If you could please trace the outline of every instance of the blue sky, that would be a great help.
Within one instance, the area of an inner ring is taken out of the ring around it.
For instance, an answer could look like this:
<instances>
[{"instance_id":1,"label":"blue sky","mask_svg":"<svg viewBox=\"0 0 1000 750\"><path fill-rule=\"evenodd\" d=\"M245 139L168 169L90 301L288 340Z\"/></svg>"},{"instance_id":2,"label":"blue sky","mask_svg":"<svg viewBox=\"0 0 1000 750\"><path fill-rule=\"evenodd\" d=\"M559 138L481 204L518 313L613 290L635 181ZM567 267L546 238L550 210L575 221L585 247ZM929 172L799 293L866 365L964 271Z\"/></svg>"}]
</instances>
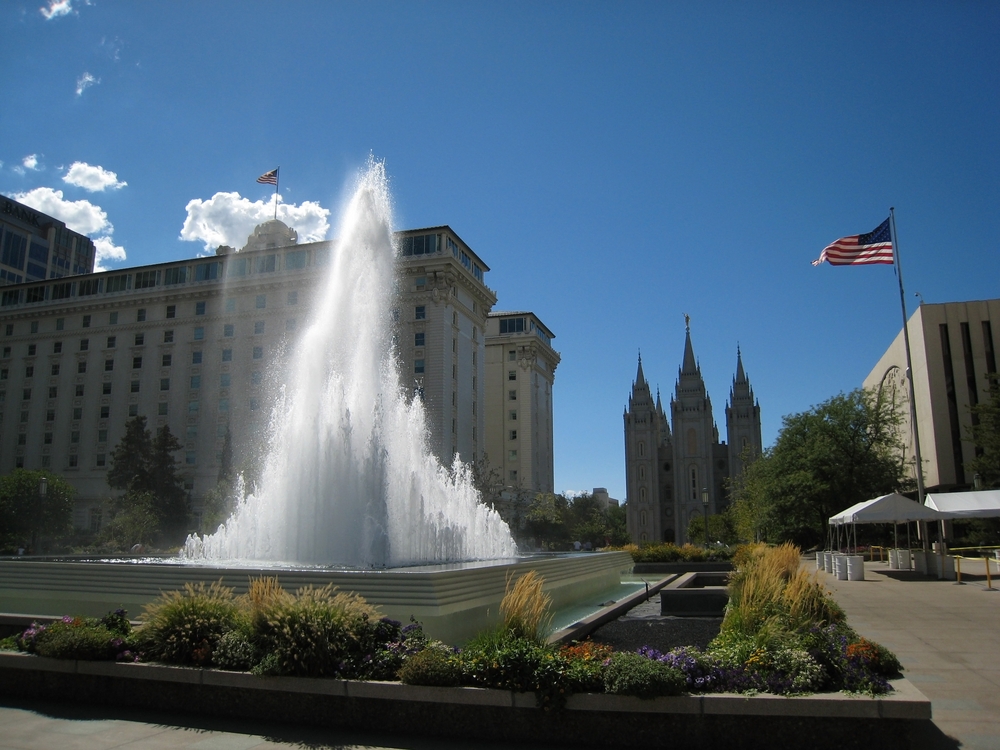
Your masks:
<instances>
[{"instance_id":1,"label":"blue sky","mask_svg":"<svg viewBox=\"0 0 1000 750\"><path fill-rule=\"evenodd\" d=\"M281 166L282 215L306 237L332 233L345 184L371 153L387 163L400 229L449 224L493 268L486 278L504 309L533 309L555 333L562 359L555 385L556 490L586 490L599 485L624 498L622 417L641 348L646 376L670 399L684 347L684 312L691 315L692 338L724 437L724 411L739 345L763 413L764 444L773 444L783 417L857 387L902 326L898 290L892 267L842 268L809 265L830 240L874 229L895 205L909 310L918 291L927 303L1000 297L1000 5L990 2L703 3L479 2L157 2L10 0L0 8L2 78L0 120L0 192L31 202L96 237L106 269L192 257L231 235L238 246L266 206L272 188L254 183L260 173Z\"/></svg>"}]
</instances>

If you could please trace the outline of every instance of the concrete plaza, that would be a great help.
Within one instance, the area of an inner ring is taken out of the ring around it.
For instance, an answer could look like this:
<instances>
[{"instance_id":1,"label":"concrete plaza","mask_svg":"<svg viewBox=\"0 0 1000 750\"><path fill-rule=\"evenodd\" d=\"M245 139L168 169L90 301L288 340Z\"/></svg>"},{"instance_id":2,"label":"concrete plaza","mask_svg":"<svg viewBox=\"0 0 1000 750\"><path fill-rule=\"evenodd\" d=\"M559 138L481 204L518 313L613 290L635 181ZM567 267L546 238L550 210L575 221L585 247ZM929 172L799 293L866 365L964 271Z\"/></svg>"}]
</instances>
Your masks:
<instances>
[{"instance_id":1,"label":"concrete plaza","mask_svg":"<svg viewBox=\"0 0 1000 750\"><path fill-rule=\"evenodd\" d=\"M915 572L890 570L885 563L865 563L865 581L842 581L821 571L819 581L830 589L847 614L848 621L859 633L895 651L904 667L904 675L932 701L933 723L942 734L912 738L913 748L967 748L971 750L1000 750L1000 652L997 648L997 636L1000 631L1000 590L988 591L984 563L962 560L963 583L926 577ZM996 579L996 561L991 568Z\"/></svg>"}]
</instances>

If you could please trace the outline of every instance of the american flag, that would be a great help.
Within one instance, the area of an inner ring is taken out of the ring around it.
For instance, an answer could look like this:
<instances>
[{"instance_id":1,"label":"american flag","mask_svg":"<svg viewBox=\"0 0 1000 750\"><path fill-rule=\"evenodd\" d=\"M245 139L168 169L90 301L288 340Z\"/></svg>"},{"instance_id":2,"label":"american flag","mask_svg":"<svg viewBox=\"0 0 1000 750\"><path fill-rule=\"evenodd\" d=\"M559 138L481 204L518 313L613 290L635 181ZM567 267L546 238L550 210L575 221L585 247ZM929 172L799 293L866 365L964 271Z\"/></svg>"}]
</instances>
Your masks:
<instances>
[{"instance_id":1,"label":"american flag","mask_svg":"<svg viewBox=\"0 0 1000 750\"><path fill-rule=\"evenodd\" d=\"M277 168L264 174L257 178L257 182L263 184L268 184L277 185L278 181L278 170Z\"/></svg>"},{"instance_id":2,"label":"american flag","mask_svg":"<svg viewBox=\"0 0 1000 750\"><path fill-rule=\"evenodd\" d=\"M819 258L813 262L814 267L826 261L833 265L893 264L894 260L890 229L890 221L888 218L870 233L843 237L824 248Z\"/></svg>"}]
</instances>

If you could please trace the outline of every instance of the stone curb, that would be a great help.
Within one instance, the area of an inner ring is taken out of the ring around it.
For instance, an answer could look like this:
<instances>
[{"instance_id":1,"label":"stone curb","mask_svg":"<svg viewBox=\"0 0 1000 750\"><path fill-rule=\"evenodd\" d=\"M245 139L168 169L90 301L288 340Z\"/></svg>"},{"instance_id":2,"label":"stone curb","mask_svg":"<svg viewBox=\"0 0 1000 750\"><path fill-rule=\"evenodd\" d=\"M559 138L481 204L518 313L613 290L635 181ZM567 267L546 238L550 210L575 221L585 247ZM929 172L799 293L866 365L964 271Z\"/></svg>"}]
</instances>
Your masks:
<instances>
[{"instance_id":1,"label":"stone curb","mask_svg":"<svg viewBox=\"0 0 1000 750\"><path fill-rule=\"evenodd\" d=\"M265 691L360 699L508 708L535 708L534 694L471 687L438 687L407 685L397 682L366 682L316 678L284 677L258 677L247 673L154 664L133 664L109 662L61 660L9 652L0 654L0 673L7 671L84 675L129 680L155 681L254 691ZM569 697L566 706L567 711L626 713L631 714L686 714L690 715L868 719L893 719L919 721L931 719L931 703L911 682L902 678L891 681L894 691L885 697L873 698L836 693L789 697L766 695L705 694L643 699L630 696L595 694L577 694Z\"/></svg>"}]
</instances>

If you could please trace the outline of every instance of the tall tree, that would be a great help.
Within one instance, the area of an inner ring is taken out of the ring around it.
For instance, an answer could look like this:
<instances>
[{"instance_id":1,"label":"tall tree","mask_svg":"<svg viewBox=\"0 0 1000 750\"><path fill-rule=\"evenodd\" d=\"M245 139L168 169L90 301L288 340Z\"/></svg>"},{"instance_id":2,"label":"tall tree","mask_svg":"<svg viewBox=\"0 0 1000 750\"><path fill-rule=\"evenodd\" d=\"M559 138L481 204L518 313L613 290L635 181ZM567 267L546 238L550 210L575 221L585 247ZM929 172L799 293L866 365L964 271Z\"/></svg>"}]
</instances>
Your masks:
<instances>
[{"instance_id":1,"label":"tall tree","mask_svg":"<svg viewBox=\"0 0 1000 750\"><path fill-rule=\"evenodd\" d=\"M149 470L150 458L153 452L151 432L146 428L146 417L137 416L126 422L126 432L111 454L111 464L107 474L107 482L112 489L127 490L134 488L140 491L147 491L151 485Z\"/></svg>"},{"instance_id":2,"label":"tall tree","mask_svg":"<svg viewBox=\"0 0 1000 750\"><path fill-rule=\"evenodd\" d=\"M188 515L187 498L182 479L177 475L177 463L173 455L183 447L171 432L168 425L164 424L157 432L152 441L149 468L149 474L153 485L148 489L156 496L156 509L166 532L171 535L183 534L187 527Z\"/></svg>"},{"instance_id":3,"label":"tall tree","mask_svg":"<svg viewBox=\"0 0 1000 750\"><path fill-rule=\"evenodd\" d=\"M973 424L969 430L970 436L977 449L977 456L965 465L967 471L979 474L982 486L988 488L1000 486L1000 375L992 373L987 376L989 380L988 398L970 409L973 416Z\"/></svg>"},{"instance_id":4,"label":"tall tree","mask_svg":"<svg viewBox=\"0 0 1000 750\"><path fill-rule=\"evenodd\" d=\"M775 445L750 467L742 481L733 485L735 513L744 532L748 527L768 541L793 541L805 548L818 543L825 537L828 518L836 512L858 502L908 488L903 447L898 438L900 416L892 405L870 392L858 390L836 396L806 412L785 416Z\"/></svg>"},{"instance_id":5,"label":"tall tree","mask_svg":"<svg viewBox=\"0 0 1000 750\"><path fill-rule=\"evenodd\" d=\"M56 475L48 472L17 469L10 474L0 478L0 546L10 548L27 543L31 551L38 551L38 544L45 536L56 536L72 529L73 498L75 493L73 487ZM43 477L47 480L45 494L41 495L41 481Z\"/></svg>"}]
</instances>

